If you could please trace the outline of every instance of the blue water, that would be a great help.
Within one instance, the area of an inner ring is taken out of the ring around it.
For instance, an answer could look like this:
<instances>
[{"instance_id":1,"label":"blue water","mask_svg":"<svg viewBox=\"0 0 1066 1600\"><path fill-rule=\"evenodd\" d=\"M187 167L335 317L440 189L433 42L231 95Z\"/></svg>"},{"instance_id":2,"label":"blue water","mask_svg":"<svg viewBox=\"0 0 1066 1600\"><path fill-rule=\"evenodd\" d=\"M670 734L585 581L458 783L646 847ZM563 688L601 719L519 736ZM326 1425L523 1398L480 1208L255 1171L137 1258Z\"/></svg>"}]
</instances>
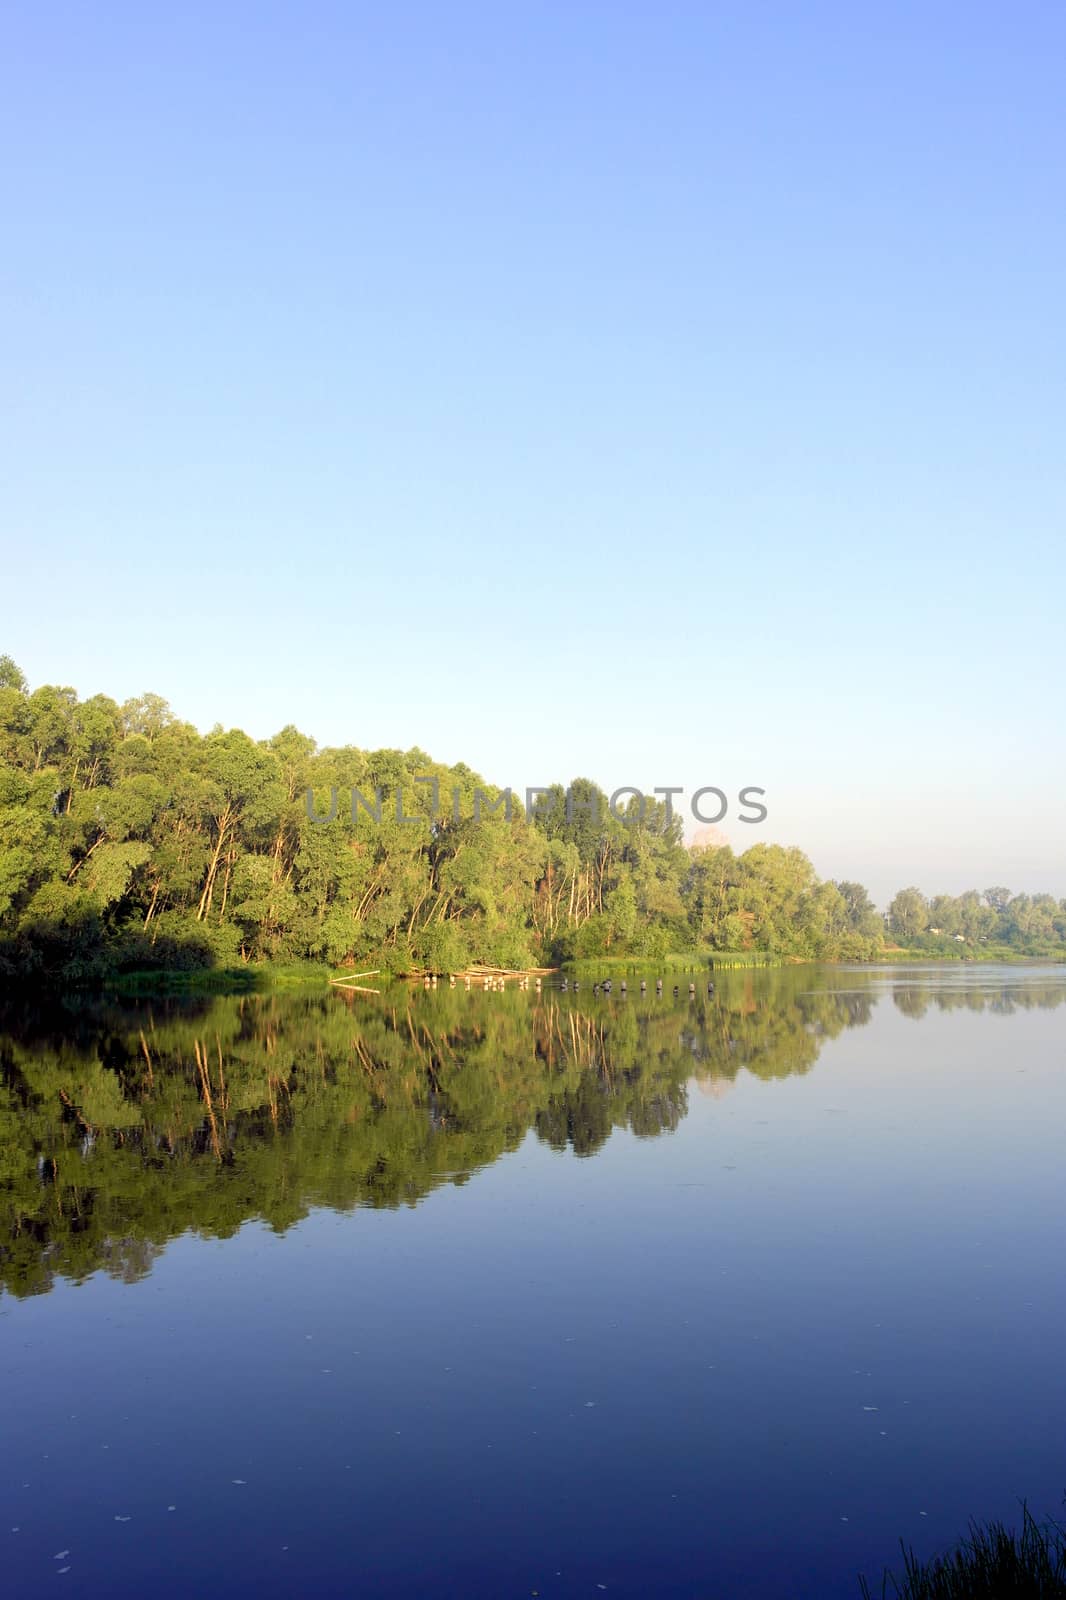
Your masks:
<instances>
[{"instance_id":1,"label":"blue water","mask_svg":"<svg viewBox=\"0 0 1066 1600\"><path fill-rule=\"evenodd\" d=\"M135 1282L97 1269L76 1282L57 1270L43 1293L0 1298L0 1542L4 1592L102 1595L639 1596L851 1597L897 1555L901 1536L924 1555L956 1539L972 1515L1015 1517L1022 1495L1036 1512L1057 1512L1066 1486L1064 1136L1066 1080L1066 972L974 968L952 972L807 972L788 1001L826 986L864 998L865 1020L822 1039L810 1070L764 1079L747 1070L691 1079L677 1128L647 1138L621 1126L584 1158L519 1129L514 1149L397 1207L312 1208L283 1232L241 1211L241 1160L204 1180L234 1185L234 1230L224 1239L178 1229ZM769 980L746 974L743 1004L773 1011ZM707 1041L686 1020L682 993L676 1023L695 1062ZM495 997L474 993L449 1003L487 1011Z\"/></svg>"}]
</instances>

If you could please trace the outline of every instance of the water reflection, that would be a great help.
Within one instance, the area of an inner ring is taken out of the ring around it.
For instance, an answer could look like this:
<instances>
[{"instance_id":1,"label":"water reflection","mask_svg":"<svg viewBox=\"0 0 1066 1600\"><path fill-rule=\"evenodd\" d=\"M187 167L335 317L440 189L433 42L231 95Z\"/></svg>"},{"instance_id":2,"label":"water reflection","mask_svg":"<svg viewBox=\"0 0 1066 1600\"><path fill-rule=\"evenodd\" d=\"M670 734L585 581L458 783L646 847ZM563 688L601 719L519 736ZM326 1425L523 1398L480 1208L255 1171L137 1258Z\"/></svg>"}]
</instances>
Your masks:
<instances>
[{"instance_id":1,"label":"water reflection","mask_svg":"<svg viewBox=\"0 0 1066 1600\"><path fill-rule=\"evenodd\" d=\"M1062 982L1006 979L999 985L944 987L942 973L887 982L884 973L836 969L812 979L811 968L723 975L714 995L612 998L545 990L544 996L394 989L376 998L337 993L248 996L188 1002L8 1010L0 1014L0 1286L18 1296L46 1292L58 1277L78 1280L99 1269L129 1281L145 1276L166 1241L188 1229L223 1238L257 1215L281 1232L318 1204L338 1209L410 1205L441 1183L457 1183L519 1145L529 1131L554 1149L592 1156L618 1127L648 1138L675 1130L686 1113L689 1082L720 1095L742 1070L768 1080L809 1071L826 1040L866 1023L885 993L908 1016L921 1017L929 1006L1001 1011L1062 1004Z\"/></svg>"}]
</instances>

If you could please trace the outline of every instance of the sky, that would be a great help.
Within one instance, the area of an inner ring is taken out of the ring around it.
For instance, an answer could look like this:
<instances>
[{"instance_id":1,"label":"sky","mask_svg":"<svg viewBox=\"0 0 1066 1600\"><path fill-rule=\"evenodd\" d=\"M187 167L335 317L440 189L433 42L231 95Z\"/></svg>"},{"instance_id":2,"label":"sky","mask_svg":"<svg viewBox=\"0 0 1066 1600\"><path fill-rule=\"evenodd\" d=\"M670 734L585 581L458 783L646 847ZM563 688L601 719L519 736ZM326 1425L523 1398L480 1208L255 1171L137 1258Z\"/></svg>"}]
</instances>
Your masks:
<instances>
[{"instance_id":1,"label":"sky","mask_svg":"<svg viewBox=\"0 0 1066 1600\"><path fill-rule=\"evenodd\" d=\"M764 787L767 822L721 824L738 848L762 839L801 845L822 875L863 880L882 904L903 883L948 893L995 883L1065 895L1063 677L1066 204L1065 10L1050 4L512 4L70 6L8 6L0 23L0 643L31 679L124 698L151 689L204 731L219 722L265 737L292 722L321 743L420 749L518 787L584 774L614 786Z\"/></svg>"}]
</instances>

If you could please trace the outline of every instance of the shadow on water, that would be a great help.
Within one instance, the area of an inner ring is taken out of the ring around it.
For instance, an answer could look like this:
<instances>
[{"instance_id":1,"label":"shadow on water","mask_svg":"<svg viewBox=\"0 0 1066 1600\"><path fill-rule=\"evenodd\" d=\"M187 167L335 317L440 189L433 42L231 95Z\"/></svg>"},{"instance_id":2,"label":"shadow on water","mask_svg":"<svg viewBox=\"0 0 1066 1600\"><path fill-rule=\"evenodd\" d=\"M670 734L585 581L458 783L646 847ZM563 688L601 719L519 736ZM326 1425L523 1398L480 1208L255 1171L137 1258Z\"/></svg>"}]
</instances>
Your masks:
<instances>
[{"instance_id":1,"label":"shadow on water","mask_svg":"<svg viewBox=\"0 0 1066 1600\"><path fill-rule=\"evenodd\" d=\"M280 1233L317 1206L345 1209L413 1204L442 1183L459 1183L533 1134L554 1149L588 1157L619 1127L648 1138L673 1131L686 1114L689 1082L722 1094L741 1071L769 1080L809 1071L826 1040L867 1022L884 993L907 1015L920 1016L929 1005L1001 1009L1062 1003L1063 986L1005 980L1001 986L946 991L915 974L893 988L882 973L844 969L795 968L724 975L713 993L603 996L546 988L543 994L413 990L396 984L379 995L281 993L134 1003L25 1004L0 1010L0 1287L18 1296L46 1292L58 1277L77 1281L100 1269L131 1281L144 1276L167 1241L189 1229L224 1238L255 1216Z\"/></svg>"}]
</instances>

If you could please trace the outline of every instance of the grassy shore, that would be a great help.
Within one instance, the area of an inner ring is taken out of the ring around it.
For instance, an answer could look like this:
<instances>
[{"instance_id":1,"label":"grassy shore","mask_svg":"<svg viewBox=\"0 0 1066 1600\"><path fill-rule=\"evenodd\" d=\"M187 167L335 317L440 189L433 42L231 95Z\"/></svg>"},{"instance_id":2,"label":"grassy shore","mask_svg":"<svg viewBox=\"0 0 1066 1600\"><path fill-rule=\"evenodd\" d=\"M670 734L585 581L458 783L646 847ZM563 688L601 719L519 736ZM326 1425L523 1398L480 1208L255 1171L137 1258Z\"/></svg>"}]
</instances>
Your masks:
<instances>
[{"instance_id":1,"label":"grassy shore","mask_svg":"<svg viewBox=\"0 0 1066 1600\"><path fill-rule=\"evenodd\" d=\"M884 1600L1066 1600L1066 1528L1052 1520L1038 1524L1023 1504L1023 1518L1020 1533L995 1521L986 1526L972 1523L969 1534L952 1552L923 1563L904 1547L902 1575L884 1574L879 1590L873 1591L865 1579L859 1579L863 1600L873 1600L876 1593Z\"/></svg>"},{"instance_id":2,"label":"grassy shore","mask_svg":"<svg viewBox=\"0 0 1066 1600\"><path fill-rule=\"evenodd\" d=\"M263 991L280 988L323 988L333 977L345 977L345 972L315 961L284 963L249 963L232 966L185 969L155 969L114 974L100 985L106 992L129 997L191 994L226 994ZM602 956L569 961L560 968L568 977L594 981L609 977L653 977L775 967L797 963L797 959L762 951L679 951L651 959L632 955ZM1021 953L1004 946L988 946L978 949L935 951L907 948L888 949L869 961L856 964L872 967L888 965L953 965L966 962L1017 964L1060 962L1062 957ZM387 982L393 977L422 976L381 970L376 982ZM557 969L535 969L544 973ZM377 964L368 958L368 967Z\"/></svg>"},{"instance_id":3,"label":"grassy shore","mask_svg":"<svg viewBox=\"0 0 1066 1600\"><path fill-rule=\"evenodd\" d=\"M693 974L725 969L779 966L784 958L765 952L723 952L684 951L653 958L644 958L632 955L606 956L579 959L564 963L561 970L568 975L583 979L630 976L645 977L672 974Z\"/></svg>"},{"instance_id":4,"label":"grassy shore","mask_svg":"<svg viewBox=\"0 0 1066 1600\"><path fill-rule=\"evenodd\" d=\"M953 940L940 939L911 946L886 946L880 954L872 960L874 964L939 963L1061 964L1066 960L1066 956L1061 947L1046 945L1022 951L1011 945L986 943L960 944Z\"/></svg>"},{"instance_id":5,"label":"grassy shore","mask_svg":"<svg viewBox=\"0 0 1066 1600\"><path fill-rule=\"evenodd\" d=\"M235 966L199 968L187 970L154 969L116 974L102 985L107 992L131 998L165 995L236 994L279 989L326 987L333 969L315 962L279 964L252 962Z\"/></svg>"},{"instance_id":6,"label":"grassy shore","mask_svg":"<svg viewBox=\"0 0 1066 1600\"><path fill-rule=\"evenodd\" d=\"M115 975L104 984L107 991L129 997L161 995L240 993L285 988L325 987L331 980L354 976L344 970L313 962L283 964L253 963L214 968L134 971ZM596 957L567 963L561 968L529 969L545 974L557 970L580 979L631 976L641 977L705 973L722 969L779 966L782 959L764 952L681 952L647 960L633 956ZM422 973L380 972L367 982L380 985L398 977L422 977ZM483 969L502 973L502 968Z\"/></svg>"}]
</instances>

